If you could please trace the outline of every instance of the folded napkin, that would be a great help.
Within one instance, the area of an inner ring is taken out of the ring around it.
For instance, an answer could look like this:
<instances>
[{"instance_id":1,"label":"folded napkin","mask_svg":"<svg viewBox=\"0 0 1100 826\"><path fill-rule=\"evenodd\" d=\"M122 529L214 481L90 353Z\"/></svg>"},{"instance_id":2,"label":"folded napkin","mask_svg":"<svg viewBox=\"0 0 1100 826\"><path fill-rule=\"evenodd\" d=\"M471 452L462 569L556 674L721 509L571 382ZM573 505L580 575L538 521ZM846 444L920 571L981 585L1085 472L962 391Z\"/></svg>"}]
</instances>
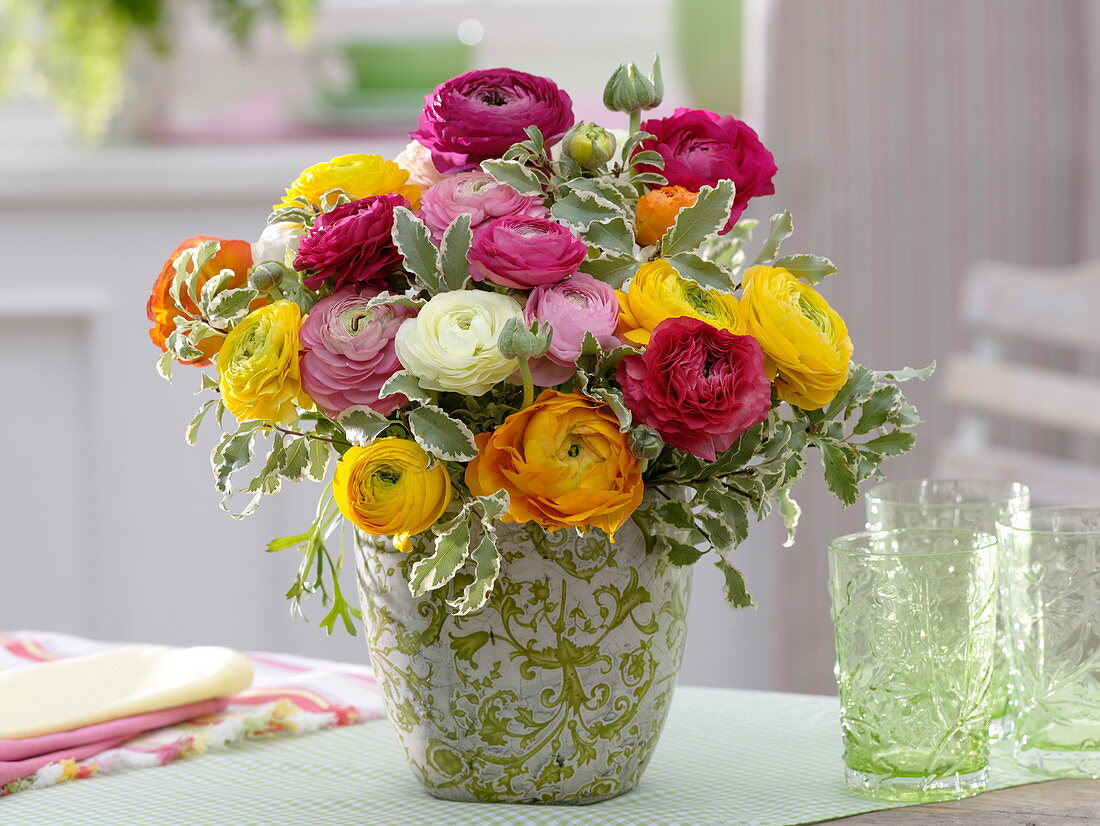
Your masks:
<instances>
[{"instance_id":1,"label":"folded napkin","mask_svg":"<svg viewBox=\"0 0 1100 826\"><path fill-rule=\"evenodd\" d=\"M226 648L204 647L177 649L155 646L136 646L0 672L0 742L40 737L173 708L234 694L250 686L253 676L251 667L241 655Z\"/></svg>"},{"instance_id":2,"label":"folded napkin","mask_svg":"<svg viewBox=\"0 0 1100 826\"><path fill-rule=\"evenodd\" d=\"M6 740L0 760L15 763L38 758L19 756L55 744L58 751L40 755L51 759L31 774L6 783L0 777L0 798L13 793L130 769L160 766L246 739L298 734L377 719L384 715L381 692L369 666L325 661L282 654L248 653L243 655L255 676L250 687L237 691L224 708L173 722L159 722L158 727L123 736L114 726L127 718L78 726L62 734L46 732ZM7 679L18 673L40 672L40 663L75 662L92 654L119 653L123 646L52 632L18 631L0 635L0 703L0 709L6 732L31 728L9 709ZM101 733L103 739L81 746L66 737L84 728L91 737ZM70 682L65 694L81 695L85 687L78 682ZM141 717L136 705L129 707L130 717ZM169 714L174 709L146 713ZM65 735L65 740L46 740Z\"/></svg>"},{"instance_id":3,"label":"folded napkin","mask_svg":"<svg viewBox=\"0 0 1100 826\"><path fill-rule=\"evenodd\" d=\"M223 711L229 703L224 697L199 701L169 709L131 716L83 727L69 731L16 740L0 741L0 786L33 774L40 768L60 760L82 760L117 746L145 732Z\"/></svg>"}]
</instances>

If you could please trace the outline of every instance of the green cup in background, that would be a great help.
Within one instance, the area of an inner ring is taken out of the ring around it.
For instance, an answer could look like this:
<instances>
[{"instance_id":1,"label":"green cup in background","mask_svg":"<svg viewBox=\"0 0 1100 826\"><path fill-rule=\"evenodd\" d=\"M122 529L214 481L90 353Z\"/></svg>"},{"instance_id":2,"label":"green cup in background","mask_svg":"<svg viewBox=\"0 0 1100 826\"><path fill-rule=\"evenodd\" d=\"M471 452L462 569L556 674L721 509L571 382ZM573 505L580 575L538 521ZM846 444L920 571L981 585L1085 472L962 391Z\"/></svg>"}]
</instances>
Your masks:
<instances>
[{"instance_id":1,"label":"green cup in background","mask_svg":"<svg viewBox=\"0 0 1100 826\"><path fill-rule=\"evenodd\" d=\"M855 534L834 540L829 547L830 591L837 652L836 668L847 780L851 789L871 798L910 803L930 802L971 796L985 789L988 775L990 700L996 633L996 538L991 534L958 528L911 528Z\"/></svg>"}]
</instances>

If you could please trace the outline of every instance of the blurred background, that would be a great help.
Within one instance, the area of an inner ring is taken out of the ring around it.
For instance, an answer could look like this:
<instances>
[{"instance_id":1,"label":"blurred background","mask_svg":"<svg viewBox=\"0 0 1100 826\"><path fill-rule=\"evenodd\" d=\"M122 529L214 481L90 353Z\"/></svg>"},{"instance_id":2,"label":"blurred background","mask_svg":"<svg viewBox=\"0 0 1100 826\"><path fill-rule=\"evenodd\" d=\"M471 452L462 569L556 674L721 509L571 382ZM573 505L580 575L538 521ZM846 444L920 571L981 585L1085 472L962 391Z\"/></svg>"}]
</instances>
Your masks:
<instances>
[{"instance_id":1,"label":"blurred background","mask_svg":"<svg viewBox=\"0 0 1100 826\"><path fill-rule=\"evenodd\" d=\"M141 2L137 0L0 0L0 289L0 385L4 434L0 481L0 629L60 630L104 639L237 646L365 662L362 640L326 635L312 624L291 620L283 597L298 560L262 552L268 538L305 529L318 493L316 485L285 491L239 525L218 509L206 458L214 432L203 432L198 450L182 442L195 400L156 377L143 304L162 262L180 240L198 233L254 241L283 188L308 164L353 151L396 156L431 85L469 68L507 66L552 77L573 96L577 117L625 127L599 104L604 81L619 62L664 57L666 96L658 116L685 105L738 115L757 129L779 164L775 195L752 203L752 218L789 208L797 226L784 251L826 254L840 269L823 291L848 322L858 361L876 369L940 362L934 380L908 390L925 417L915 452L884 467L892 479L943 472L1011 476L1033 484L1037 501L1100 500L1100 324L1100 273L1086 262L1100 255L1100 2L1071 0L392 0ZM797 546L783 549L781 525L765 522L735 554L759 607L734 614L726 607L716 569L697 564L684 683L831 693L833 653L825 583L827 540L863 525L862 504L846 510L826 494L814 456L798 494L804 513ZM133 21L162 15L152 37ZM1005 385L1021 374L1039 384Z\"/></svg>"}]
</instances>

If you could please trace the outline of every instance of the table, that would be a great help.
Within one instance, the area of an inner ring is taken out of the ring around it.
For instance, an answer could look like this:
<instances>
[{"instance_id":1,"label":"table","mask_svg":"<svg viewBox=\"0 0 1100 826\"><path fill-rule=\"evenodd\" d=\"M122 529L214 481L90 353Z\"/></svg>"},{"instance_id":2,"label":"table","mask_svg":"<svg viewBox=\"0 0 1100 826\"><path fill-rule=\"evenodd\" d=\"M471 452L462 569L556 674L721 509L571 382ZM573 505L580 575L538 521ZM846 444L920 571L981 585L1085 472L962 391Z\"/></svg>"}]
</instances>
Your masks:
<instances>
[{"instance_id":1,"label":"table","mask_svg":"<svg viewBox=\"0 0 1100 826\"><path fill-rule=\"evenodd\" d=\"M0 825L49 826L92 824L99 826L192 826L199 823L229 826L404 826L408 824L505 826L769 826L815 822L882 809L884 805L852 795L844 785L835 697L682 687L675 696L667 728L641 786L627 795L588 807L544 807L454 803L436 800L425 794L408 769L395 736L383 720L301 736L249 742L161 767L127 772L14 794L0 801ZM871 824L922 826L955 823L997 826L1100 823L1100 782L1030 785L955 803L881 811L839 821L864 826ZM1000 746L991 784L998 787L1032 782L1036 779L1013 765Z\"/></svg>"}]
</instances>

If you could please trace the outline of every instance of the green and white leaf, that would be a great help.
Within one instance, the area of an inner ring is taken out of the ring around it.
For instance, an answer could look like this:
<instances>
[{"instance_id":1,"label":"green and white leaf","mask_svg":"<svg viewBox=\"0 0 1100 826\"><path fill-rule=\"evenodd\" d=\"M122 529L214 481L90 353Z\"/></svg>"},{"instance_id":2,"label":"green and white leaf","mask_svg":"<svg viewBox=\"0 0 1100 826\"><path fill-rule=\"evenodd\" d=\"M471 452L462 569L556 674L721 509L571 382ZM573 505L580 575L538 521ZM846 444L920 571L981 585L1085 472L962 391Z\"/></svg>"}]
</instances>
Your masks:
<instances>
[{"instance_id":1,"label":"green and white leaf","mask_svg":"<svg viewBox=\"0 0 1100 826\"><path fill-rule=\"evenodd\" d=\"M431 403L431 394L420 387L418 378L409 372L401 369L384 382L379 392L379 397L384 398L391 395L398 394L405 395L409 400L425 403Z\"/></svg>"},{"instance_id":2,"label":"green and white leaf","mask_svg":"<svg viewBox=\"0 0 1100 826\"><path fill-rule=\"evenodd\" d=\"M157 358L156 365L156 370L159 376L171 384L173 383L172 376L174 357L172 351L166 351Z\"/></svg>"},{"instance_id":3,"label":"green and white leaf","mask_svg":"<svg viewBox=\"0 0 1100 826\"><path fill-rule=\"evenodd\" d=\"M451 581L465 562L470 552L470 526L464 511L460 519L456 520L448 530L436 536L434 553L430 556L419 559L411 566L409 585L412 596L417 598Z\"/></svg>"},{"instance_id":4,"label":"green and white leaf","mask_svg":"<svg viewBox=\"0 0 1100 826\"><path fill-rule=\"evenodd\" d=\"M424 299L398 295L388 292L384 292L372 298L367 302L366 309L371 309L378 306L402 306L417 309L423 307L426 302Z\"/></svg>"},{"instance_id":5,"label":"green and white leaf","mask_svg":"<svg viewBox=\"0 0 1100 826\"><path fill-rule=\"evenodd\" d=\"M481 540L471 555L474 565L473 580L468 584L459 598L448 602L456 615L463 616L479 609L484 606L500 572L501 560L499 551L492 537L486 534Z\"/></svg>"},{"instance_id":6,"label":"green and white leaf","mask_svg":"<svg viewBox=\"0 0 1100 826\"><path fill-rule=\"evenodd\" d=\"M717 566L724 576L723 592L729 604L735 608L753 607L753 601L747 591L743 575L738 569L734 568L722 554L718 554Z\"/></svg>"},{"instance_id":7,"label":"green and white leaf","mask_svg":"<svg viewBox=\"0 0 1100 826\"><path fill-rule=\"evenodd\" d=\"M284 441L284 456L282 466L280 470L282 476L290 481L302 481L306 476L306 471L309 460L309 449L311 440L306 437L290 437Z\"/></svg>"},{"instance_id":8,"label":"green and white leaf","mask_svg":"<svg viewBox=\"0 0 1100 826\"><path fill-rule=\"evenodd\" d=\"M858 498L857 470L859 462L859 455L854 449L843 443L831 440L816 439L812 442L817 445L820 451L827 486L831 493L846 506L854 504Z\"/></svg>"},{"instance_id":9,"label":"green and white leaf","mask_svg":"<svg viewBox=\"0 0 1100 826\"><path fill-rule=\"evenodd\" d=\"M306 478L316 482L323 482L332 454L332 449L328 443L315 439L310 439L308 450L308 463L305 469Z\"/></svg>"},{"instance_id":10,"label":"green and white leaf","mask_svg":"<svg viewBox=\"0 0 1100 826\"><path fill-rule=\"evenodd\" d=\"M203 313L211 324L220 327L231 327L246 316L251 310L250 305L258 298L259 294L257 290L251 287L242 288L223 291L212 297Z\"/></svg>"},{"instance_id":11,"label":"green and white leaf","mask_svg":"<svg viewBox=\"0 0 1100 826\"><path fill-rule=\"evenodd\" d=\"M680 276L697 284L701 287L708 290L714 290L727 294L733 294L735 290L735 285L728 272L714 262L706 260L693 253L683 253L666 259L674 267Z\"/></svg>"},{"instance_id":12,"label":"green and white leaf","mask_svg":"<svg viewBox=\"0 0 1100 826\"><path fill-rule=\"evenodd\" d=\"M472 233L470 228L471 216L467 213L462 213L447 228L442 239L439 251L439 258L443 284L449 290L462 290L469 279L469 268L467 255L472 239Z\"/></svg>"},{"instance_id":13,"label":"green and white leaf","mask_svg":"<svg viewBox=\"0 0 1100 826\"><path fill-rule=\"evenodd\" d=\"M784 268L796 277L812 285L816 285L829 275L834 274L838 271L834 264L827 258L821 256L809 254L797 254L777 258L774 262L774 266Z\"/></svg>"},{"instance_id":14,"label":"green and white leaf","mask_svg":"<svg viewBox=\"0 0 1100 826\"><path fill-rule=\"evenodd\" d=\"M617 289L622 288L623 284L634 276L641 263L633 256L622 256L608 254L586 260L580 267L580 271L591 275Z\"/></svg>"},{"instance_id":15,"label":"green and white leaf","mask_svg":"<svg viewBox=\"0 0 1100 826\"><path fill-rule=\"evenodd\" d=\"M858 446L862 451L875 453L884 456L893 456L902 454L908 451L914 446L916 439L915 434L901 430L893 430L862 443Z\"/></svg>"},{"instance_id":16,"label":"green and white leaf","mask_svg":"<svg viewBox=\"0 0 1100 826\"><path fill-rule=\"evenodd\" d=\"M462 422L450 416L443 410L435 405L425 404L410 411L408 415L408 422L414 438L425 450L444 461L469 461L476 457L478 452L472 431Z\"/></svg>"},{"instance_id":17,"label":"green and white leaf","mask_svg":"<svg viewBox=\"0 0 1100 826\"><path fill-rule=\"evenodd\" d=\"M907 367L897 370L877 371L873 373L875 380L879 382L883 381L898 382L903 382L915 379L920 380L927 380L933 375L936 369L936 362L934 361L924 368L917 368Z\"/></svg>"},{"instance_id":18,"label":"green and white leaf","mask_svg":"<svg viewBox=\"0 0 1100 826\"><path fill-rule=\"evenodd\" d=\"M611 200L595 192L581 189L569 189L551 206L551 213L554 218L578 230L587 230L592 223L606 221L622 216L621 208Z\"/></svg>"},{"instance_id":19,"label":"green and white leaf","mask_svg":"<svg viewBox=\"0 0 1100 826\"><path fill-rule=\"evenodd\" d=\"M660 541L667 549L668 556L671 563L676 566L685 566L693 564L707 552L707 548L700 548L671 537L661 537Z\"/></svg>"},{"instance_id":20,"label":"green and white leaf","mask_svg":"<svg viewBox=\"0 0 1100 826\"><path fill-rule=\"evenodd\" d=\"M406 207L397 207L394 211L393 241L404 258L404 265L414 276L419 284L433 294L439 293L441 284L437 250L424 223Z\"/></svg>"},{"instance_id":21,"label":"green and white leaf","mask_svg":"<svg viewBox=\"0 0 1100 826\"><path fill-rule=\"evenodd\" d=\"M613 389L603 387L587 388L586 394L590 397L606 403L611 407L619 422L619 430L624 433L629 431L632 421L632 415L621 392Z\"/></svg>"},{"instance_id":22,"label":"green and white leaf","mask_svg":"<svg viewBox=\"0 0 1100 826\"><path fill-rule=\"evenodd\" d=\"M494 522L509 509L510 498L507 490L500 490L493 494L485 496L479 496L475 498L482 512L482 522L485 529L490 532L495 531Z\"/></svg>"},{"instance_id":23,"label":"green and white leaf","mask_svg":"<svg viewBox=\"0 0 1100 826\"><path fill-rule=\"evenodd\" d=\"M764 264L773 261L776 257L782 241L791 235L793 231L793 220L789 210L775 215L771 218L769 234L761 250L752 263L754 266Z\"/></svg>"},{"instance_id":24,"label":"green and white leaf","mask_svg":"<svg viewBox=\"0 0 1100 826\"><path fill-rule=\"evenodd\" d=\"M632 258L636 255L637 251L633 229L621 215L604 221L595 222L589 225L588 229L581 233L584 241L591 247L595 247L613 255L627 256Z\"/></svg>"},{"instance_id":25,"label":"green and white leaf","mask_svg":"<svg viewBox=\"0 0 1100 826\"><path fill-rule=\"evenodd\" d=\"M222 404L221 398L216 398L205 401L188 425L185 432L185 440L188 445L193 446L197 443L197 434L203 420L212 407Z\"/></svg>"},{"instance_id":26,"label":"green and white leaf","mask_svg":"<svg viewBox=\"0 0 1100 826\"><path fill-rule=\"evenodd\" d=\"M715 238L729 220L736 189L732 181L723 180L715 187L704 186L699 192L695 204L681 210L672 226L667 230L660 243L662 256L668 258L681 254L694 252L709 240Z\"/></svg>"},{"instance_id":27,"label":"green and white leaf","mask_svg":"<svg viewBox=\"0 0 1100 826\"><path fill-rule=\"evenodd\" d=\"M369 407L354 407L348 409L339 416L337 421L343 428L348 441L353 445L363 446L368 445L393 423L386 418Z\"/></svg>"},{"instance_id":28,"label":"green and white leaf","mask_svg":"<svg viewBox=\"0 0 1100 826\"><path fill-rule=\"evenodd\" d=\"M481 163L481 169L499 183L508 185L523 195L532 196L543 196L543 187L548 181L544 175L516 160L486 160Z\"/></svg>"}]
</instances>

